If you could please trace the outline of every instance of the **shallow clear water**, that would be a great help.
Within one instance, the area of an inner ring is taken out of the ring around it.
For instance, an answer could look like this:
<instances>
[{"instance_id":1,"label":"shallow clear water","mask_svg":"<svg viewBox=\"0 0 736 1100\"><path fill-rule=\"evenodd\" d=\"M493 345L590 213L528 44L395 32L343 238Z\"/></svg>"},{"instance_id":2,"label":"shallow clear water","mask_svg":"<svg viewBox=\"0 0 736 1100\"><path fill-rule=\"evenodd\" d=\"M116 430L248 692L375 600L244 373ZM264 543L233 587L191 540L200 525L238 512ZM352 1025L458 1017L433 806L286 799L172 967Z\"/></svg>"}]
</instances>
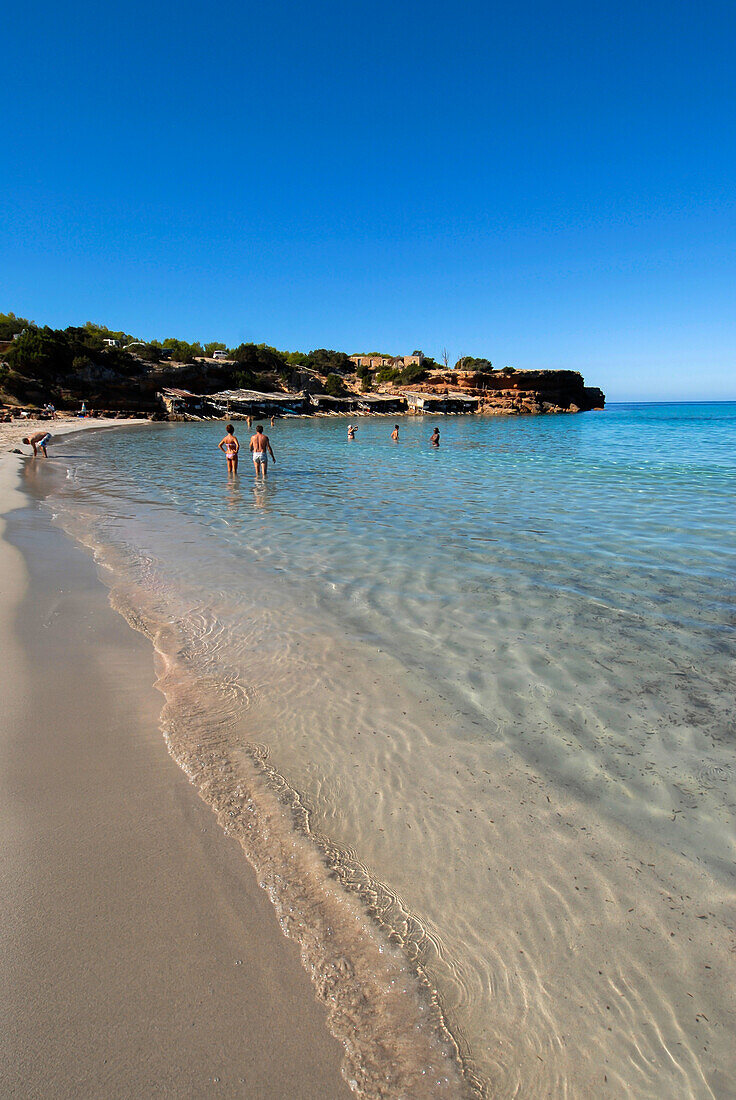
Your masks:
<instances>
[{"instance_id":1,"label":"shallow clear water","mask_svg":"<svg viewBox=\"0 0 736 1100\"><path fill-rule=\"evenodd\" d=\"M155 640L167 705L163 723L173 754L236 827L243 809L222 799L278 795L286 846L291 828L317 853L293 892L287 856L268 870L267 882L282 919L300 909L302 952L313 962L324 947L308 916L326 879L357 899L378 939L388 937L408 965L438 997L440 1063L456 1043L468 1083L495 1096L725 1096L733 1071L734 1005L727 976L733 933L734 869L733 718L736 474L736 405L615 406L604 413L540 418L402 418L398 445L388 440L394 421L362 418L353 443L341 419L283 420L270 431L278 462L258 485L246 452L235 480L226 476L218 424L175 424L90 436L64 444L70 476L48 498L64 523L97 553L118 605ZM349 994L334 1030L363 1027ZM454 1079L438 1072L426 1095L452 1094ZM386 1095L421 1095L409 1076ZM410 1061L428 1057L408 1045L390 1056ZM338 965L328 997L356 967ZM240 836L254 863L267 859L268 837L257 852ZM358 1083L374 1094L384 1066ZM443 434L439 452L427 444L435 422ZM387 976L370 997L381 999L397 976ZM378 1058L357 1046L355 1066Z\"/></svg>"}]
</instances>

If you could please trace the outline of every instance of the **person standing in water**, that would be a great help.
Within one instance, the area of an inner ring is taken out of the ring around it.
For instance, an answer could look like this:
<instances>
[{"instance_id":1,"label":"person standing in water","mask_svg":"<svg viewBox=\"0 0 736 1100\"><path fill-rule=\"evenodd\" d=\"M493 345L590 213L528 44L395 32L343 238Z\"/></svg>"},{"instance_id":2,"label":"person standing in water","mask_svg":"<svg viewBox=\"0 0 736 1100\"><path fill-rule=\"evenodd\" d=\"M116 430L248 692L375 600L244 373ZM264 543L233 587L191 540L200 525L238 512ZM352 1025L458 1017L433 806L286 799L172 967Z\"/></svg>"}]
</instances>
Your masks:
<instances>
[{"instance_id":1,"label":"person standing in water","mask_svg":"<svg viewBox=\"0 0 736 1100\"><path fill-rule=\"evenodd\" d=\"M268 459L269 455L275 463L275 457L269 439L264 433L263 426L259 424L256 428L256 433L251 437L250 444L250 449L253 455L256 477L261 473L265 479L267 476Z\"/></svg>"},{"instance_id":2,"label":"person standing in water","mask_svg":"<svg viewBox=\"0 0 736 1100\"><path fill-rule=\"evenodd\" d=\"M348 427L348 431L347 436L348 440L355 440L355 434L357 427L350 423Z\"/></svg>"},{"instance_id":3,"label":"person standing in water","mask_svg":"<svg viewBox=\"0 0 736 1100\"><path fill-rule=\"evenodd\" d=\"M400 425L396 424L393 431L391 435L391 439L396 442L400 441L399 440L399 426Z\"/></svg>"},{"instance_id":4,"label":"person standing in water","mask_svg":"<svg viewBox=\"0 0 736 1100\"><path fill-rule=\"evenodd\" d=\"M430 441L431 445L438 448L440 445L440 432L438 428L439 427L435 427L431 436Z\"/></svg>"},{"instance_id":5,"label":"person standing in water","mask_svg":"<svg viewBox=\"0 0 736 1100\"><path fill-rule=\"evenodd\" d=\"M226 435L218 445L225 455L227 460L227 468L228 474L237 472L238 466L238 455L240 447L239 442L235 436L233 425L229 424L226 427Z\"/></svg>"}]
</instances>

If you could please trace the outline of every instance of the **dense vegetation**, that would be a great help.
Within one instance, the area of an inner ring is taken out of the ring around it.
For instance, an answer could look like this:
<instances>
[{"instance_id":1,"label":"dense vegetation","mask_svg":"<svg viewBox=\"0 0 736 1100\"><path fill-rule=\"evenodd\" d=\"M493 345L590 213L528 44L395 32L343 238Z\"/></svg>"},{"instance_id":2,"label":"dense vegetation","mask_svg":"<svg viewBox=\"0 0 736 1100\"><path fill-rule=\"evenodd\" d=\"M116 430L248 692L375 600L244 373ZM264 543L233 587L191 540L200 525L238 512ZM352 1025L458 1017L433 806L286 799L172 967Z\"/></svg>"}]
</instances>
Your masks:
<instances>
[{"instance_id":1,"label":"dense vegetation","mask_svg":"<svg viewBox=\"0 0 736 1100\"><path fill-rule=\"evenodd\" d=\"M490 373L494 370L491 361L484 358L475 358L468 356L458 358L454 369L457 371L472 371L480 373Z\"/></svg>"},{"instance_id":2,"label":"dense vegetation","mask_svg":"<svg viewBox=\"0 0 736 1100\"><path fill-rule=\"evenodd\" d=\"M192 343L173 337L152 341L88 321L84 326L53 329L14 314L0 314L0 400L18 404L42 404L51 400L60 408L75 408L83 400L97 408L135 408L153 412L157 406L156 393L167 385L209 394L223 389L302 390L340 396L357 387L368 393L375 384L390 383L407 386L421 382L439 365L431 358L402 368L385 367L375 372L364 366L356 368L346 353L323 347L306 352L280 350L265 344L243 343L229 350L223 342ZM466 357L458 360L455 369L486 373L494 370L489 360ZM211 361L214 351L227 352L226 360Z\"/></svg>"}]
</instances>

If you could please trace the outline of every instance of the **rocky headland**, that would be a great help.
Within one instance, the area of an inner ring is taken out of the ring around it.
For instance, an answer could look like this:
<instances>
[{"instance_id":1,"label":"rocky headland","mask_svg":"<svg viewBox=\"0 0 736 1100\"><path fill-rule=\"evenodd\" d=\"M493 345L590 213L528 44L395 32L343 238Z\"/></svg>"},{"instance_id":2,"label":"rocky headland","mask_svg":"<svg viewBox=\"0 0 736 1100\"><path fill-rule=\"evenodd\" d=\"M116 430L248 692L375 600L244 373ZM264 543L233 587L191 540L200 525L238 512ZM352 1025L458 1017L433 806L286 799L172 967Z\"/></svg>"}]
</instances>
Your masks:
<instances>
[{"instance_id":1,"label":"rocky headland","mask_svg":"<svg viewBox=\"0 0 736 1100\"><path fill-rule=\"evenodd\" d=\"M550 370L530 371L515 370L494 372L454 371L435 374L421 385L412 387L413 391L425 392L436 395L457 394L478 399L478 412L492 414L541 414L586 411L605 408L605 395L599 388L586 386L582 375L578 372L563 370Z\"/></svg>"},{"instance_id":2,"label":"rocky headland","mask_svg":"<svg viewBox=\"0 0 736 1100\"><path fill-rule=\"evenodd\" d=\"M173 338L151 344L94 324L60 330L40 327L13 314L0 314L0 402L6 418L41 410L48 404L75 414L82 409L97 415L146 417L159 419L246 414L251 412L305 414L345 412L471 412L514 415L577 412L604 408L605 396L599 388L586 386L581 373L567 370L518 370L508 366L496 371L487 359L460 358L452 370L417 351L406 357L352 355L322 348L309 352L284 352L266 345L244 344L229 350L222 344L189 344Z\"/></svg>"}]
</instances>

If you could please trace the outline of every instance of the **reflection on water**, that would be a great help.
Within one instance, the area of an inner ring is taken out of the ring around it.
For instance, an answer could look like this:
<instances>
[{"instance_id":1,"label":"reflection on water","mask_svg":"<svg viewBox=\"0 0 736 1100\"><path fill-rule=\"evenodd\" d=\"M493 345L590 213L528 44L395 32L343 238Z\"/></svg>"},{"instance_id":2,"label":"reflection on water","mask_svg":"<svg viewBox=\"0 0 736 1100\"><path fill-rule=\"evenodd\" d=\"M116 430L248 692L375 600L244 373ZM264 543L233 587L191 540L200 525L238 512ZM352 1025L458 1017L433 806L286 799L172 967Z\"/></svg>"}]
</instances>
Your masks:
<instances>
[{"instance_id":1,"label":"reflection on water","mask_svg":"<svg viewBox=\"0 0 736 1100\"><path fill-rule=\"evenodd\" d=\"M55 500L75 529L108 563L166 659L171 749L210 792L222 791L220 773L243 783L256 763L287 799L326 863L438 990L444 1015L471 1072L496 1096L722 1096L736 1066L728 1038L734 1022L728 974L734 881L733 702L734 549L736 406L620 407L604 414L533 419L442 418L440 451L428 445L435 418L404 418L398 445L389 441L393 420L363 419L349 444L344 420L282 421L271 433L280 462L264 483L243 470L229 482L211 447L218 425L166 425L106 438L104 460L94 437ZM196 745L216 736L217 775L198 770L212 765ZM291 895L283 866L269 879L275 900ZM161 439L177 432L170 465L159 466ZM317 890L318 867L301 876Z\"/></svg>"},{"instance_id":2,"label":"reflection on water","mask_svg":"<svg viewBox=\"0 0 736 1100\"><path fill-rule=\"evenodd\" d=\"M228 477L225 494L225 499L228 509L233 509L242 507L242 493L238 473Z\"/></svg>"},{"instance_id":3,"label":"reflection on water","mask_svg":"<svg viewBox=\"0 0 736 1100\"><path fill-rule=\"evenodd\" d=\"M274 504L276 495L278 491L277 487L272 480L262 480L256 480L252 486L253 502L256 508L266 511L270 510Z\"/></svg>"}]
</instances>

